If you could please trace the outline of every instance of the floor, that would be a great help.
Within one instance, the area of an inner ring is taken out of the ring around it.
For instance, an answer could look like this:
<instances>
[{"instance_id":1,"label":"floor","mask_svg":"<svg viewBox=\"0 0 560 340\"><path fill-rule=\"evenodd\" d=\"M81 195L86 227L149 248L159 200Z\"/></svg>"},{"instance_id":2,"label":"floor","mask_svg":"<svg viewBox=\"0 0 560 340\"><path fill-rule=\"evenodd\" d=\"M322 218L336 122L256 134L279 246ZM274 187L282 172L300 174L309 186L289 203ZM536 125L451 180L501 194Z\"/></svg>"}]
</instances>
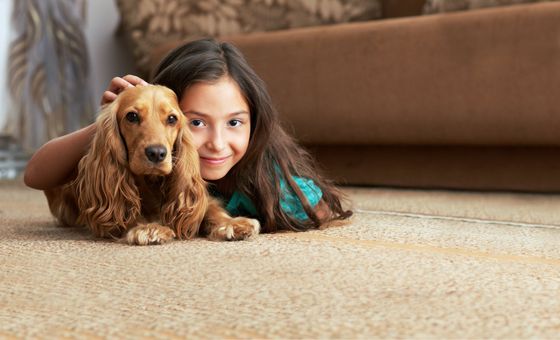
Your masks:
<instances>
[{"instance_id":1,"label":"floor","mask_svg":"<svg viewBox=\"0 0 560 340\"><path fill-rule=\"evenodd\" d=\"M0 182L0 256L2 269L0 276L0 337L49 337L267 338L557 338L560 333L560 234L560 195L407 190L386 188L344 188L352 202L355 215L349 224L320 231L261 235L249 241L223 243L204 240L180 241L161 246L132 247L92 238L86 230L58 228L50 216L42 193L28 189L15 182Z\"/></svg>"}]
</instances>

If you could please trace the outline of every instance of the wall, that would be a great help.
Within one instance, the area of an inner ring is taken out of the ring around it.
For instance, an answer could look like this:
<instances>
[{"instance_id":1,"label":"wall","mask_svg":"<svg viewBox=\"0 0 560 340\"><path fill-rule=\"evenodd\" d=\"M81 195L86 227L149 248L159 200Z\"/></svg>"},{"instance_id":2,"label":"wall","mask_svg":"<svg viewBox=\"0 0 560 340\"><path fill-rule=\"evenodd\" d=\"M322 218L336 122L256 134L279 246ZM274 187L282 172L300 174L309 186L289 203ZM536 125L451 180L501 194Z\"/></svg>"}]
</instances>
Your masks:
<instances>
[{"instance_id":1,"label":"wall","mask_svg":"<svg viewBox=\"0 0 560 340\"><path fill-rule=\"evenodd\" d=\"M8 51L10 39L10 32L12 5L12 0L0 0L0 103L7 103L9 98L8 94L7 77L7 67ZM3 110L7 110L9 105L0 105L3 108L0 111L0 131L2 131L5 125L7 112Z\"/></svg>"},{"instance_id":2,"label":"wall","mask_svg":"<svg viewBox=\"0 0 560 340\"><path fill-rule=\"evenodd\" d=\"M91 88L95 105L99 104L102 94L114 76L120 76L130 73L135 73L132 64L132 57L114 34L119 22L119 15L113 0L87 0L87 17L85 25L85 31L90 58ZM0 103L7 103L9 99L7 84L7 63L9 43L12 38L10 30L11 26L12 0L0 0ZM2 105L0 112L0 132L5 126L7 112L1 110L6 110L10 105Z\"/></svg>"},{"instance_id":3,"label":"wall","mask_svg":"<svg viewBox=\"0 0 560 340\"><path fill-rule=\"evenodd\" d=\"M119 21L119 15L114 0L88 0L86 29L85 31L88 44L90 59L92 89L96 106L99 104L102 94L107 87L111 79L115 76L122 76L130 73L134 74L134 69L132 65L132 56L121 42L117 38L114 34L117 28Z\"/></svg>"}]
</instances>

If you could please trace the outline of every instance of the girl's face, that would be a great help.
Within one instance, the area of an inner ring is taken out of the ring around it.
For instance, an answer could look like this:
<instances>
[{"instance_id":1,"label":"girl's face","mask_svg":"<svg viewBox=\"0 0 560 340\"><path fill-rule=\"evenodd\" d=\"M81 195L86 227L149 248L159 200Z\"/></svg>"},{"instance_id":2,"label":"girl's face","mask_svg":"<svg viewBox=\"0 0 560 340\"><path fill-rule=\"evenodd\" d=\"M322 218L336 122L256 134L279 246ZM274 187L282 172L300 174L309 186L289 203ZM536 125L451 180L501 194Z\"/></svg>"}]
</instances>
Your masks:
<instances>
[{"instance_id":1,"label":"girl's face","mask_svg":"<svg viewBox=\"0 0 560 340\"><path fill-rule=\"evenodd\" d=\"M186 115L190 130L194 138L194 142L198 150L202 177L206 180L217 180L223 178L236 163L243 157L247 150L249 142L251 126L249 108L236 82L229 77L222 77L219 81L212 83L197 83L190 86L184 93L179 103L182 110Z\"/></svg>"}]
</instances>

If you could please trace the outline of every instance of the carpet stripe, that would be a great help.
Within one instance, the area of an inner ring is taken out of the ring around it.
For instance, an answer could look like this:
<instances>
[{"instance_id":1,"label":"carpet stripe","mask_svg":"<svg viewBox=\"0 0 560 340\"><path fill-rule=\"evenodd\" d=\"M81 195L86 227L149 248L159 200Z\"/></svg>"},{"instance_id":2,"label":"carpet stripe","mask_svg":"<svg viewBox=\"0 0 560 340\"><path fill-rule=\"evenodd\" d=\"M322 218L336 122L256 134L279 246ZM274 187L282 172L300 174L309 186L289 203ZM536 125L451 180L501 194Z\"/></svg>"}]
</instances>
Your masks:
<instances>
[{"instance_id":1,"label":"carpet stripe","mask_svg":"<svg viewBox=\"0 0 560 340\"><path fill-rule=\"evenodd\" d=\"M354 212L363 214L397 216L428 219L441 220L456 221L469 223L492 224L520 227L539 228L556 229L560 230L560 225L546 224L529 223L506 221L471 218L467 218L448 216L434 215L415 213L388 211L374 210L354 209Z\"/></svg>"},{"instance_id":2,"label":"carpet stripe","mask_svg":"<svg viewBox=\"0 0 560 340\"><path fill-rule=\"evenodd\" d=\"M283 235L299 239L330 242L335 243L341 243L351 245L356 245L368 248L382 248L409 251L421 253L440 254L445 255L464 256L488 260L492 260L500 262L530 264L538 264L560 266L560 259L534 256L525 256L509 254L498 254L471 249L449 248L427 245L402 243L376 240L360 240L329 236L316 233L308 232L306 233L283 234Z\"/></svg>"}]
</instances>

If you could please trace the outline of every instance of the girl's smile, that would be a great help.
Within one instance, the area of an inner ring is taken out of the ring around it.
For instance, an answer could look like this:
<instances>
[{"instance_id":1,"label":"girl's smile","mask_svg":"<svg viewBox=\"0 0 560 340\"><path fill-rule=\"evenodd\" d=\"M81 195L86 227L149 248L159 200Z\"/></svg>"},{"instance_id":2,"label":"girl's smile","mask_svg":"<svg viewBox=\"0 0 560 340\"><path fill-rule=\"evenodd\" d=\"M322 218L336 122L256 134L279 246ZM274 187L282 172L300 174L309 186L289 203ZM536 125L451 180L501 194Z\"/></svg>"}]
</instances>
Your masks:
<instances>
[{"instance_id":1,"label":"girl's smile","mask_svg":"<svg viewBox=\"0 0 560 340\"><path fill-rule=\"evenodd\" d=\"M238 163L245 154L249 143L251 125L249 107L236 82L227 75L214 82L198 82L186 89L180 101L180 106L188 119L189 127L199 154L201 173L204 180L218 180L226 176L233 166Z\"/></svg>"},{"instance_id":2,"label":"girl's smile","mask_svg":"<svg viewBox=\"0 0 560 340\"><path fill-rule=\"evenodd\" d=\"M200 158L201 162L205 163L209 166L220 166L224 164L231 156L222 157L218 158L209 157L205 157L201 155Z\"/></svg>"}]
</instances>

